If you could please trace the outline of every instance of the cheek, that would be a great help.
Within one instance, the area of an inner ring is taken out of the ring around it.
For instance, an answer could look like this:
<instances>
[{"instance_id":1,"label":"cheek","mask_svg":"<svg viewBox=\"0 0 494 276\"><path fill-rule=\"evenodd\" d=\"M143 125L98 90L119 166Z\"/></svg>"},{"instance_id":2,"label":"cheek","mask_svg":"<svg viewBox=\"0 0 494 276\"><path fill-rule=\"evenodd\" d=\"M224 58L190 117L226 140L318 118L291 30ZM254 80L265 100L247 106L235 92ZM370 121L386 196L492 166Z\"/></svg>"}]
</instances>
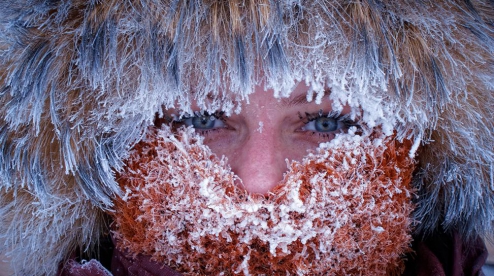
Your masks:
<instances>
[{"instance_id":1,"label":"cheek","mask_svg":"<svg viewBox=\"0 0 494 276\"><path fill-rule=\"evenodd\" d=\"M233 160L234 156L238 153L238 151L241 147L242 142L242 138L239 134L234 131L221 129L219 130L212 131L203 136L204 137L203 144L209 147L212 152L219 157L225 156L229 160Z\"/></svg>"},{"instance_id":2,"label":"cheek","mask_svg":"<svg viewBox=\"0 0 494 276\"><path fill-rule=\"evenodd\" d=\"M310 153L313 153L318 147L321 143L329 141L317 135L314 135L305 133L303 134L294 134L290 136L286 136L286 138L282 140L280 150L284 159L288 159L290 161L300 161Z\"/></svg>"},{"instance_id":3,"label":"cheek","mask_svg":"<svg viewBox=\"0 0 494 276\"><path fill-rule=\"evenodd\" d=\"M227 157L229 161L233 162L239 156L247 151L251 151L251 155L262 155L267 153L262 149L266 147L276 149L277 152L272 153L283 160L287 159L290 161L301 161L309 152L313 152L322 143L327 142L334 137L324 137L317 134L305 133L291 133L279 135L272 135L277 139L258 139L251 137L247 137L238 132L227 130L218 130L205 134L203 144L209 147L213 153L219 157L223 156ZM251 140L252 146L246 144L247 139Z\"/></svg>"}]
</instances>

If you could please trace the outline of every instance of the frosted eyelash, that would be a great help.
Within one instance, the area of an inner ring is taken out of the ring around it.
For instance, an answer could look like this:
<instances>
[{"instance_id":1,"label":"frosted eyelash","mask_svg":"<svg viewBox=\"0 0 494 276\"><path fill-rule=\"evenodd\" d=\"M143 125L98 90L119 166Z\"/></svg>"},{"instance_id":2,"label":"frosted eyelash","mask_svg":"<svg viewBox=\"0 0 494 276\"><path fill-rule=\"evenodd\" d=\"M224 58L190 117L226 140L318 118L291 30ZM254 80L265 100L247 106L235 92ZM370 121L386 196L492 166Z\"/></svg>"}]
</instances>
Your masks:
<instances>
[{"instance_id":1,"label":"frosted eyelash","mask_svg":"<svg viewBox=\"0 0 494 276\"><path fill-rule=\"evenodd\" d=\"M188 114L189 113L184 114L178 119L176 119L180 116L175 115L174 123L181 123L186 120L195 117L209 117L211 116L215 118L220 120L225 121L226 118L225 113L224 111L216 111L212 113L210 113L206 111L194 111L192 115Z\"/></svg>"},{"instance_id":2,"label":"frosted eyelash","mask_svg":"<svg viewBox=\"0 0 494 276\"><path fill-rule=\"evenodd\" d=\"M320 110L316 113L310 113L306 112L303 116L299 111L299 118L304 120L303 122L306 124L319 118L324 117L335 119L336 121L341 122L347 127L356 126L354 127L360 128L360 125L355 122L355 121L350 119L350 115L348 114L342 115L338 112L334 111L328 112L330 113L325 113L321 110Z\"/></svg>"}]
</instances>

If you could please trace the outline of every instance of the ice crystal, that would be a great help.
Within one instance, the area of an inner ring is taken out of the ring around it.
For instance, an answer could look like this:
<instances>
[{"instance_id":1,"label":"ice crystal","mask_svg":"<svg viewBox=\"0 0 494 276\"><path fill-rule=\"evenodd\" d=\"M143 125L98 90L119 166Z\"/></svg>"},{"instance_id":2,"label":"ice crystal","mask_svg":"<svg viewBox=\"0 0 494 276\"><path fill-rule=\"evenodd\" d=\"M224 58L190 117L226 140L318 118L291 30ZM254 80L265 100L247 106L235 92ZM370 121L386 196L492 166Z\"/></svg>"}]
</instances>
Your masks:
<instances>
[{"instance_id":1,"label":"ice crystal","mask_svg":"<svg viewBox=\"0 0 494 276\"><path fill-rule=\"evenodd\" d=\"M412 143L400 144L391 137L383 137L377 145L369 136L342 134L330 142L323 144L300 162L292 162L284 180L267 196L251 195L234 184L236 177L223 160L217 157L192 133L193 129L184 129L174 134L166 127L160 130L150 130L145 140L136 146L127 162L127 169L118 176L122 188L134 191L117 201L115 214L117 245L135 254L150 255L156 261L165 263L185 274L228 274L253 275L279 273L305 275L322 273L328 275L358 274L375 275L400 269L402 255L409 251L411 212L412 208L410 183L413 161L408 155Z\"/></svg>"}]
</instances>

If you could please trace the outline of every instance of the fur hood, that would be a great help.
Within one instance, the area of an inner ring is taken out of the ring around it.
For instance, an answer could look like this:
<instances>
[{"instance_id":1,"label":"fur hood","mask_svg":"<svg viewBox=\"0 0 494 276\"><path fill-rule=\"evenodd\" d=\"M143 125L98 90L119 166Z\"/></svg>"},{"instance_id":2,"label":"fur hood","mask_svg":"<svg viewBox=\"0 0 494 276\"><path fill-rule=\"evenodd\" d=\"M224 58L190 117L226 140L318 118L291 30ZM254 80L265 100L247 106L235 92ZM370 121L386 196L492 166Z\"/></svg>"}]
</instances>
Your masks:
<instances>
[{"instance_id":1,"label":"fur hood","mask_svg":"<svg viewBox=\"0 0 494 276\"><path fill-rule=\"evenodd\" d=\"M311 87L308 97L319 101L326 87L330 87L335 109L345 103L360 109L367 124L415 141L414 151L418 164L413 180L416 191L416 236L426 235L438 228L459 231L466 239L491 232L494 218L494 8L493 1L323 1L267 0L245 1L179 0L79 1L0 1L0 241L0 250L19 264L18 273L26 275L43 274L54 275L59 263L77 248L90 251L106 228L103 213L112 211L114 196L122 194L115 180L115 173L122 170L123 162L133 144L141 140L147 127L162 108L175 107L187 112L193 100L206 110L222 109L229 113L238 111L254 85L261 83L274 90L277 97L286 97L297 82L304 81Z\"/></svg>"}]
</instances>

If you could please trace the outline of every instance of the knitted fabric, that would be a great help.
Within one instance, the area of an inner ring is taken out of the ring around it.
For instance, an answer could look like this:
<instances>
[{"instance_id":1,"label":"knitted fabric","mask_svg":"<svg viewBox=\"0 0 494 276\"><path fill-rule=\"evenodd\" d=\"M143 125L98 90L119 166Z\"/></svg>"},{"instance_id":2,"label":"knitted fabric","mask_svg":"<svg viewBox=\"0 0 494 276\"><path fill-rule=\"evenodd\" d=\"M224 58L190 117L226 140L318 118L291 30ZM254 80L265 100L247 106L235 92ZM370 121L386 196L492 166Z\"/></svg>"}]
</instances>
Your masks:
<instances>
[{"instance_id":1,"label":"knitted fabric","mask_svg":"<svg viewBox=\"0 0 494 276\"><path fill-rule=\"evenodd\" d=\"M119 176L118 180L126 195L116 201L115 223L117 246L134 254L151 255L153 260L166 264L186 275L287 275L352 275L364 273L368 275L396 274L402 271L402 256L410 249L410 214L412 210L410 183L414 163L409 156L410 142L399 143L391 137L358 136L353 133L340 135L330 142L322 144L300 162L291 162L282 182L268 196L252 196L234 184L236 177L226 165L227 161L214 155L190 129L182 129L175 135L166 128L149 130L145 139L135 146L127 161L127 167Z\"/></svg>"}]
</instances>

